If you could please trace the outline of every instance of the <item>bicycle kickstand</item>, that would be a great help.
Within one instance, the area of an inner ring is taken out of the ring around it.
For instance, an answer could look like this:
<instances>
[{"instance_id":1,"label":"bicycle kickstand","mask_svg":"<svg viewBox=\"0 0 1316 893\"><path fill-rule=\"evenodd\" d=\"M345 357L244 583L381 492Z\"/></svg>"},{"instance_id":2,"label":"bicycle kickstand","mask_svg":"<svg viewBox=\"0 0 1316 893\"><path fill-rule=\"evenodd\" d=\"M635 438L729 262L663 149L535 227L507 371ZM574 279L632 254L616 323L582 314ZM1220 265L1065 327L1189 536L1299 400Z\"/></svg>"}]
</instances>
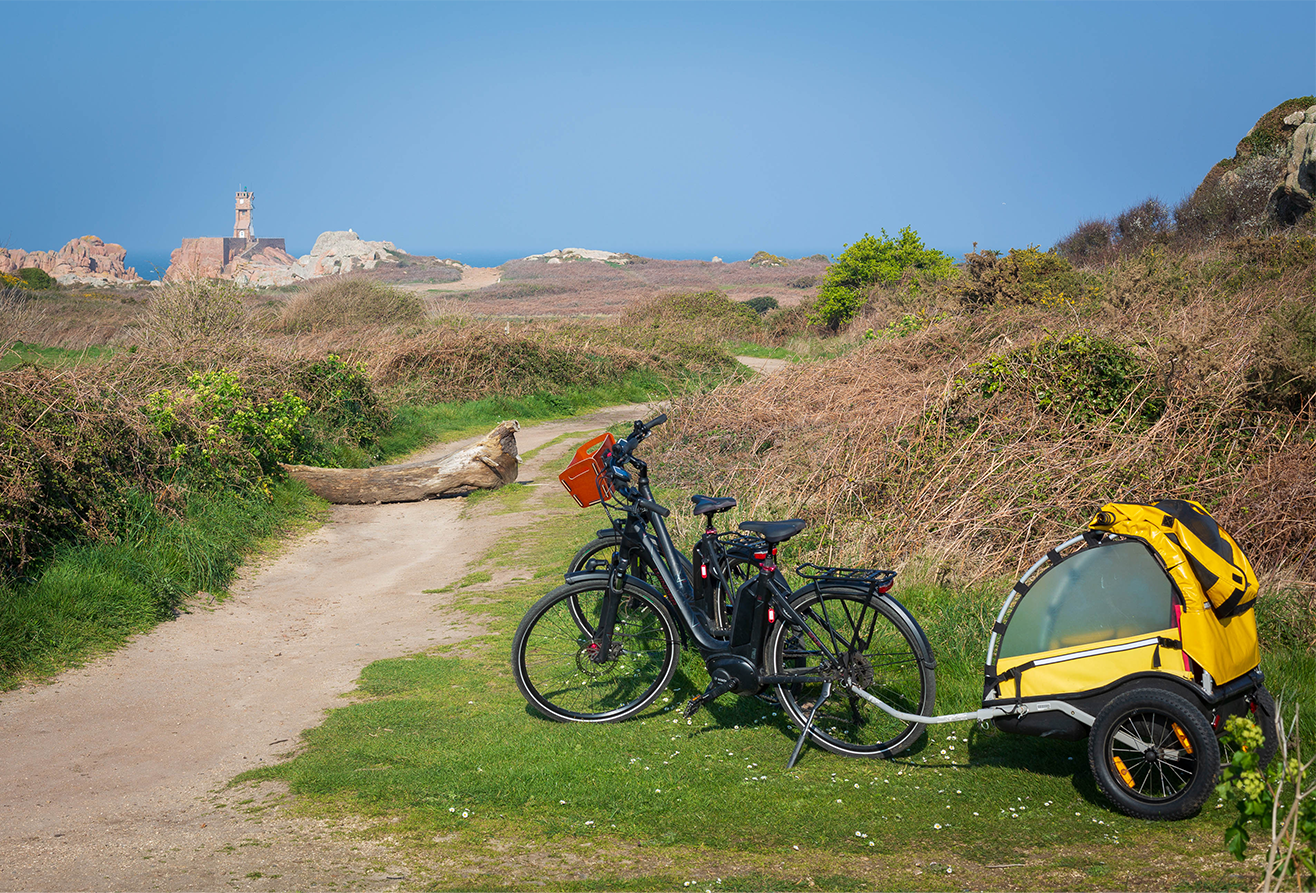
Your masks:
<instances>
[{"instance_id":1,"label":"bicycle kickstand","mask_svg":"<svg viewBox=\"0 0 1316 893\"><path fill-rule=\"evenodd\" d=\"M820 696L814 705L806 722L786 767L789 771L795 765L816 716L822 705L831 694L831 681L824 681Z\"/></svg>"}]
</instances>

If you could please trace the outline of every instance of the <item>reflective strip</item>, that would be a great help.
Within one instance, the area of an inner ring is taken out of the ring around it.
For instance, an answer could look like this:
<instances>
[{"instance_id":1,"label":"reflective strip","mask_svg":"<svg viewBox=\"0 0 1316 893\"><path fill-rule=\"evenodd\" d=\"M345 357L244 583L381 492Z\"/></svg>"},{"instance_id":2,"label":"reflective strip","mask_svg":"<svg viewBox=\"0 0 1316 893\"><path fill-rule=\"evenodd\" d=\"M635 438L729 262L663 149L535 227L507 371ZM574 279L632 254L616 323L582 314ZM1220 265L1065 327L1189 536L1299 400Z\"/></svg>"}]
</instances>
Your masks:
<instances>
[{"instance_id":1,"label":"reflective strip","mask_svg":"<svg viewBox=\"0 0 1316 893\"><path fill-rule=\"evenodd\" d=\"M1086 657L1119 652L1157 645L1160 641L1160 637L1154 636L1149 638L1119 645L1110 646L1046 658L1036 659L1031 662L1034 666L1041 666Z\"/></svg>"}]
</instances>

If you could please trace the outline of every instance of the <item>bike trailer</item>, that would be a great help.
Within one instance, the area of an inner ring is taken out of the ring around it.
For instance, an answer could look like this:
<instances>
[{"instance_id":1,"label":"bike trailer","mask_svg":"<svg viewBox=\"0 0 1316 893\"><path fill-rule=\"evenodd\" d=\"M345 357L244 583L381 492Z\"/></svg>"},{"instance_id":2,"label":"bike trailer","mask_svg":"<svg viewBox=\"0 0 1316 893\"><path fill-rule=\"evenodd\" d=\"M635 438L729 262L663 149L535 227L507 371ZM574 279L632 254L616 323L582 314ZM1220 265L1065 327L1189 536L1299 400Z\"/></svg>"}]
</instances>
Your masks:
<instances>
[{"instance_id":1,"label":"bike trailer","mask_svg":"<svg viewBox=\"0 0 1316 893\"><path fill-rule=\"evenodd\" d=\"M1090 735L1089 756L1098 784L1124 812L1148 818L1178 818L1196 811L1210 793L1220 764L1215 735L1223 730L1223 717L1248 710L1273 717L1273 702L1263 686L1253 605L1258 589L1255 573L1235 542L1197 502L1167 499L1152 505L1111 503L1100 510L1085 532L1048 552L1014 585L992 628L985 669L983 707L1000 730L1074 740Z\"/></svg>"},{"instance_id":2,"label":"bike trailer","mask_svg":"<svg viewBox=\"0 0 1316 893\"><path fill-rule=\"evenodd\" d=\"M1062 695L1094 704L1102 703L1102 692L1137 673L1171 677L1204 694L1246 676L1259 665L1254 606L1258 583L1249 562L1226 532L1195 502L1168 500L1153 505L1107 504L1095 517L1088 532L1051 551L1016 584L999 613L989 644L984 703L1027 702ZM1059 734L1061 730L1039 727L1038 734Z\"/></svg>"}]
</instances>

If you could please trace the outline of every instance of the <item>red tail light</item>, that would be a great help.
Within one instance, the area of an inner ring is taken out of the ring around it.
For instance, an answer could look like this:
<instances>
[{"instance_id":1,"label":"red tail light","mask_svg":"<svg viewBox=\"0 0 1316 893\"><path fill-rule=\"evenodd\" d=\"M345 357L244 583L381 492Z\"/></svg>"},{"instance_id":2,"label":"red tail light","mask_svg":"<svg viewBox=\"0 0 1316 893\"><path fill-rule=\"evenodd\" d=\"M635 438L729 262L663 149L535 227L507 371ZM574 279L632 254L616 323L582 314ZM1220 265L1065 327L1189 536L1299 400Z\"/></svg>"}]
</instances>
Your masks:
<instances>
[{"instance_id":1,"label":"red tail light","mask_svg":"<svg viewBox=\"0 0 1316 893\"><path fill-rule=\"evenodd\" d=\"M706 579L708 578L708 568L706 564L701 564L700 570L701 578Z\"/></svg>"},{"instance_id":2,"label":"red tail light","mask_svg":"<svg viewBox=\"0 0 1316 893\"><path fill-rule=\"evenodd\" d=\"M769 605L767 616L769 624L775 623L775 608Z\"/></svg>"}]
</instances>

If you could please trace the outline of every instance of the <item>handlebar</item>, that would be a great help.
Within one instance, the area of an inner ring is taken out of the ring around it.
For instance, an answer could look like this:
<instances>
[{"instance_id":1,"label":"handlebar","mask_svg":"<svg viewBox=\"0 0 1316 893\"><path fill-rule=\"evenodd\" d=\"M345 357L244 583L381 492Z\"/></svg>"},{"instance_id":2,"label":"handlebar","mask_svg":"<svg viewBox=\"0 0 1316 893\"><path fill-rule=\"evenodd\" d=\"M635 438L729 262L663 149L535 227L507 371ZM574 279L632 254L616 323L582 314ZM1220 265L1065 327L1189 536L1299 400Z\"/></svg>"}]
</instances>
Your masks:
<instances>
[{"instance_id":1,"label":"handlebar","mask_svg":"<svg viewBox=\"0 0 1316 893\"><path fill-rule=\"evenodd\" d=\"M647 422L640 420L634 421L631 434L615 442L607 459L605 467L618 493L634 504L662 517L668 517L670 510L649 499L641 497L639 491L630 486L632 476L623 468L627 464L634 466L640 473L642 483L646 480L647 466L643 461L634 456L633 450L650 434L653 429L667 421L667 414L659 414Z\"/></svg>"},{"instance_id":2,"label":"handlebar","mask_svg":"<svg viewBox=\"0 0 1316 893\"><path fill-rule=\"evenodd\" d=\"M618 440L612 449L614 461L618 462L633 458L633 450L650 434L653 429L666 422L668 417L664 414L660 414L647 422L638 419L634 422L631 434L624 438Z\"/></svg>"}]
</instances>

